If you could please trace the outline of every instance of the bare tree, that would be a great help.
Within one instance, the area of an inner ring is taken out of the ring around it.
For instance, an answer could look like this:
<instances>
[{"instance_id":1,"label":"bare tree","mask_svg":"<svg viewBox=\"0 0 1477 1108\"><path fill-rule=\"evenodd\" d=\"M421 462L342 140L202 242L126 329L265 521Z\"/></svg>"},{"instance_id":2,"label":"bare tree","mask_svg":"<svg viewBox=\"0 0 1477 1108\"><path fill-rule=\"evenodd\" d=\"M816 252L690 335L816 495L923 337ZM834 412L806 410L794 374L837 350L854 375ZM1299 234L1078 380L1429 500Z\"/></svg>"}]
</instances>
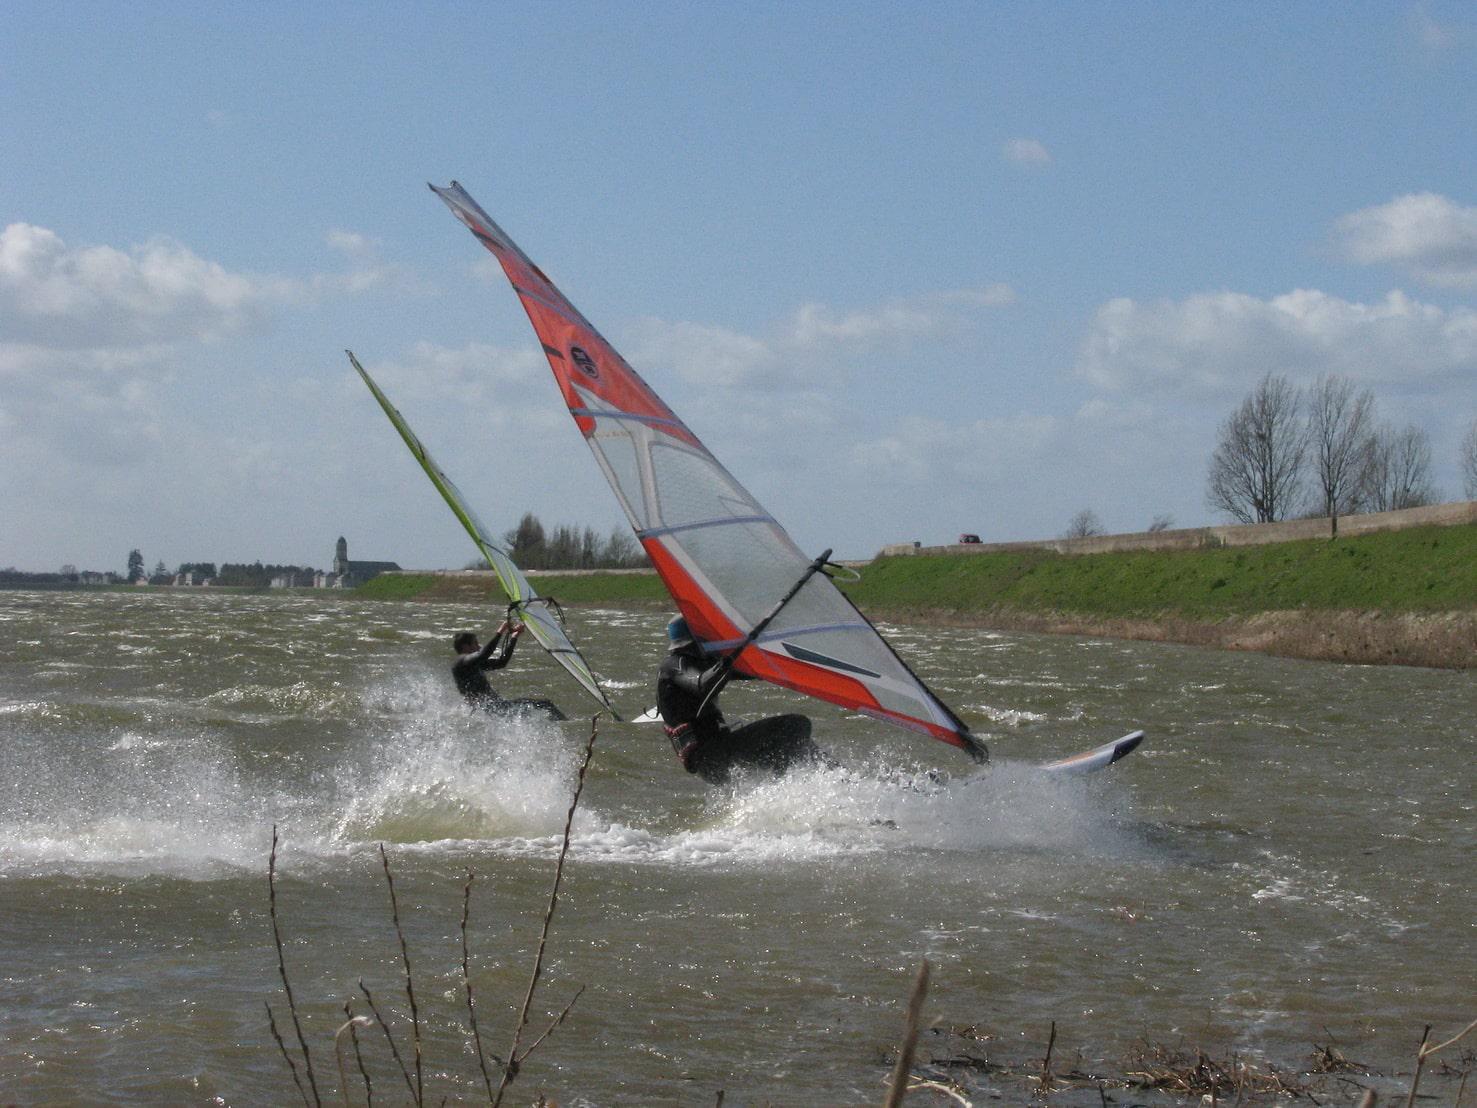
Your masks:
<instances>
[{"instance_id":1,"label":"bare tree","mask_svg":"<svg viewBox=\"0 0 1477 1108\"><path fill-rule=\"evenodd\" d=\"M1465 495L1470 499L1477 499L1477 420L1474 420L1462 442L1461 453L1461 469Z\"/></svg>"},{"instance_id":2,"label":"bare tree","mask_svg":"<svg viewBox=\"0 0 1477 1108\"><path fill-rule=\"evenodd\" d=\"M1090 509L1083 509L1075 514L1071 519L1063 536L1067 539L1073 539L1089 537L1102 534L1103 528L1096 514Z\"/></svg>"},{"instance_id":3,"label":"bare tree","mask_svg":"<svg viewBox=\"0 0 1477 1108\"><path fill-rule=\"evenodd\" d=\"M1283 376L1265 375L1238 409L1223 423L1210 465L1207 492L1207 504L1245 523L1272 522L1284 518L1295 504L1301 485L1301 473L1307 446L1299 418L1301 394Z\"/></svg>"},{"instance_id":4,"label":"bare tree","mask_svg":"<svg viewBox=\"0 0 1477 1108\"><path fill-rule=\"evenodd\" d=\"M1158 533L1170 529L1174 523L1173 515L1166 513L1162 513L1153 517L1148 529L1149 533Z\"/></svg>"},{"instance_id":5,"label":"bare tree","mask_svg":"<svg viewBox=\"0 0 1477 1108\"><path fill-rule=\"evenodd\" d=\"M1435 502L1436 498L1430 475L1431 465L1431 451L1429 437L1423 429L1413 423L1400 430L1386 423L1375 431L1365 473L1362 501L1372 511L1386 511L1417 507Z\"/></svg>"},{"instance_id":6,"label":"bare tree","mask_svg":"<svg viewBox=\"0 0 1477 1108\"><path fill-rule=\"evenodd\" d=\"M1338 516L1359 510L1361 493L1366 485L1366 469L1371 459L1374 440L1374 399L1370 390L1356 391L1348 379L1329 374L1320 378L1310 391L1307 401L1307 431L1315 481L1321 500L1322 514L1330 518L1332 533L1337 536Z\"/></svg>"}]
</instances>

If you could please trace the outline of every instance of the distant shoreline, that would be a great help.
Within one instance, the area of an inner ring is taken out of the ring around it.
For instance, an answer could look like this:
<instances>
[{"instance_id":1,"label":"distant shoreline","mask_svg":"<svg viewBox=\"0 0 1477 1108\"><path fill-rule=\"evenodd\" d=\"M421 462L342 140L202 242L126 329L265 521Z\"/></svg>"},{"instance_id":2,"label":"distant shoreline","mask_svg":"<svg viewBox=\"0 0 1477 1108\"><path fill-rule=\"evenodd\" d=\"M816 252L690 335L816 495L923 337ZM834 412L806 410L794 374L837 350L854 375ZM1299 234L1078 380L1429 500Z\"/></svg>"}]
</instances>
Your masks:
<instances>
[{"instance_id":1,"label":"distant shoreline","mask_svg":"<svg viewBox=\"0 0 1477 1108\"><path fill-rule=\"evenodd\" d=\"M1038 549L948 555L883 557L859 567L862 579L843 588L871 619L1177 643L1322 661L1477 669L1477 525L1469 524L1244 547L1065 555ZM537 587L571 606L608 604L667 611L672 604L654 571L591 572L529 575ZM491 572L383 575L351 595L373 598L501 604L501 592Z\"/></svg>"}]
</instances>

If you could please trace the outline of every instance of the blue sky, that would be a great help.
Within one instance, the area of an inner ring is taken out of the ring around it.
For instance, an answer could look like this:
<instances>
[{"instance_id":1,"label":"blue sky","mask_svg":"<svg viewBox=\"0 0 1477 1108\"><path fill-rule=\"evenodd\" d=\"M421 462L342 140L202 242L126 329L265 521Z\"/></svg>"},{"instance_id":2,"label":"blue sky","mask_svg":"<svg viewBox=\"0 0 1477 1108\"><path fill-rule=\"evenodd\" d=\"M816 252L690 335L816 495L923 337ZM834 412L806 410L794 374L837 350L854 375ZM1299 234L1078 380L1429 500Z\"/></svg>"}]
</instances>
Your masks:
<instances>
[{"instance_id":1,"label":"blue sky","mask_svg":"<svg viewBox=\"0 0 1477 1108\"><path fill-rule=\"evenodd\" d=\"M1303 383L1336 371L1373 390L1383 418L1430 432L1440 489L1458 496L1457 442L1477 414L1477 17L1467 4L1220 5L1030 4L52 5L15 2L0 16L0 566L118 568L134 546L153 562L249 560L326 564L341 532L355 555L422 567L463 565L476 555L341 355L352 347L493 528L504 530L524 511L608 530L622 519L560 401L521 309L484 252L424 186L458 178L806 548L864 557L890 541L1054 536L1084 507L1112 530L1138 530L1163 513L1184 527L1214 520L1203 491L1215 427L1268 369Z\"/></svg>"}]
</instances>

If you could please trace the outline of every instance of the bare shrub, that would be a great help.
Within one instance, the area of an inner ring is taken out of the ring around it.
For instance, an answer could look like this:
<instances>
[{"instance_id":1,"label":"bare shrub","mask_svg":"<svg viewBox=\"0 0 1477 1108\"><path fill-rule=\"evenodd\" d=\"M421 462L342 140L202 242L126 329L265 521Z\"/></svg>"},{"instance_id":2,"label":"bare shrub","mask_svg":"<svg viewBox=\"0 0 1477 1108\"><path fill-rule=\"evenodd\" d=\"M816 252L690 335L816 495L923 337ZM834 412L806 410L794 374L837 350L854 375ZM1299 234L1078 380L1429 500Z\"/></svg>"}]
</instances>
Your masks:
<instances>
[{"instance_id":1,"label":"bare shrub","mask_svg":"<svg viewBox=\"0 0 1477 1108\"><path fill-rule=\"evenodd\" d=\"M1322 514L1330 518L1335 536L1339 516L1360 510L1360 497L1367 483L1367 472L1374 449L1374 399L1370 390L1356 391L1348 379L1329 374L1320 378L1310 391L1306 402L1308 446Z\"/></svg>"},{"instance_id":2,"label":"bare shrub","mask_svg":"<svg viewBox=\"0 0 1477 1108\"><path fill-rule=\"evenodd\" d=\"M1429 437L1420 426L1411 424L1402 429L1383 424L1374 435L1364 481L1363 500L1365 507L1372 511L1387 511L1418 507L1434 503L1437 499L1431 479L1431 451Z\"/></svg>"},{"instance_id":3,"label":"bare shrub","mask_svg":"<svg viewBox=\"0 0 1477 1108\"><path fill-rule=\"evenodd\" d=\"M1073 539L1084 538L1103 534L1104 530L1096 514L1090 509L1082 509L1073 516L1069 522L1063 537L1067 539Z\"/></svg>"},{"instance_id":4,"label":"bare shrub","mask_svg":"<svg viewBox=\"0 0 1477 1108\"><path fill-rule=\"evenodd\" d=\"M1300 393L1285 377L1266 374L1238 409L1222 425L1210 465L1207 490L1207 504L1244 523L1273 522L1284 518L1293 509L1301 488L1301 473L1307 447L1299 417L1301 405Z\"/></svg>"}]
</instances>

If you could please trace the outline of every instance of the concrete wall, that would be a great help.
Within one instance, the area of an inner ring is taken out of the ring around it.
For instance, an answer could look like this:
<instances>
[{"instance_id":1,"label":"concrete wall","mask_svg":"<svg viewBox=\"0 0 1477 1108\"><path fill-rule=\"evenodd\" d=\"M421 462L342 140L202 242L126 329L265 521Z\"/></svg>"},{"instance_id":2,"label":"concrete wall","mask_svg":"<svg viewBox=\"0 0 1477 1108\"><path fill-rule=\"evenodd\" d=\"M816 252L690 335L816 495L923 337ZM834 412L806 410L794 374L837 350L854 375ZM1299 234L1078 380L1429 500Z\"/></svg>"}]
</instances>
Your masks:
<instances>
[{"instance_id":1,"label":"concrete wall","mask_svg":"<svg viewBox=\"0 0 1477 1108\"><path fill-rule=\"evenodd\" d=\"M884 547L878 556L930 554L958 554L1045 550L1070 555L1078 555L1125 551L1189 550L1210 547L1254 545L1331 537L1331 521L1326 517L1265 524L1216 526L1200 528L1007 543L956 544L924 547L911 544L895 544ZM1464 501L1396 511L1339 517L1338 534L1348 536L1434 525L1449 526L1477 523L1477 501Z\"/></svg>"}]
</instances>

